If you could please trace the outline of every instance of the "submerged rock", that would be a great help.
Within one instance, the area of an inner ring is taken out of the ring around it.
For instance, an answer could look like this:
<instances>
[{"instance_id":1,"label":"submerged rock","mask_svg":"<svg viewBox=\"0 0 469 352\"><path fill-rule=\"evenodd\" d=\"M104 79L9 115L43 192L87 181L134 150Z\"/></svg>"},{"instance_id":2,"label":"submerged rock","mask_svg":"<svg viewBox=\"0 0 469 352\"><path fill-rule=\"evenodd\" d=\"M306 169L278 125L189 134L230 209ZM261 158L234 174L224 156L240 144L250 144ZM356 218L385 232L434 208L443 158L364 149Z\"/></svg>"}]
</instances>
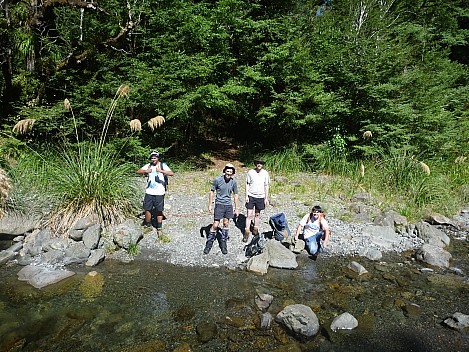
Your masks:
<instances>
[{"instance_id":1,"label":"submerged rock","mask_svg":"<svg viewBox=\"0 0 469 352\"><path fill-rule=\"evenodd\" d=\"M66 270L54 269L44 267L29 265L20 270L17 275L20 281L26 281L30 284L36 288L42 288L47 286L58 282L71 276L75 275L75 273L71 271Z\"/></svg>"}]
</instances>

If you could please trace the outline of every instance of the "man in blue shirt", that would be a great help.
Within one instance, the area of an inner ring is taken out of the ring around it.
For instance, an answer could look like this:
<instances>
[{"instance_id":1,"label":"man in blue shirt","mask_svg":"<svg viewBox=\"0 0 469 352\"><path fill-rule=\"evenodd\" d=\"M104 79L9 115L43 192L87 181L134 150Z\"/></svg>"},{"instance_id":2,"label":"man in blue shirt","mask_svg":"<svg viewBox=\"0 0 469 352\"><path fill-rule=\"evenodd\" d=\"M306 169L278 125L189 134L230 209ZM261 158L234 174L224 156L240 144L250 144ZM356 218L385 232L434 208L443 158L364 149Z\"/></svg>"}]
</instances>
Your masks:
<instances>
[{"instance_id":1,"label":"man in blue shirt","mask_svg":"<svg viewBox=\"0 0 469 352\"><path fill-rule=\"evenodd\" d=\"M215 238L217 238L220 248L223 254L227 254L227 246L229 219L233 218L234 214L239 215L238 204L238 190L236 182L232 177L235 173L235 167L231 164L227 164L223 170L224 175L217 177L213 182L209 196L209 212L214 214L214 221L210 229L207 239L206 245L204 250L204 254L208 254L212 247ZM221 236L217 236L217 232L221 218L223 221L223 228L221 232ZM212 209L213 197L216 192L215 205L215 210ZM231 197L232 193L234 196L234 201L235 207L234 212Z\"/></svg>"}]
</instances>

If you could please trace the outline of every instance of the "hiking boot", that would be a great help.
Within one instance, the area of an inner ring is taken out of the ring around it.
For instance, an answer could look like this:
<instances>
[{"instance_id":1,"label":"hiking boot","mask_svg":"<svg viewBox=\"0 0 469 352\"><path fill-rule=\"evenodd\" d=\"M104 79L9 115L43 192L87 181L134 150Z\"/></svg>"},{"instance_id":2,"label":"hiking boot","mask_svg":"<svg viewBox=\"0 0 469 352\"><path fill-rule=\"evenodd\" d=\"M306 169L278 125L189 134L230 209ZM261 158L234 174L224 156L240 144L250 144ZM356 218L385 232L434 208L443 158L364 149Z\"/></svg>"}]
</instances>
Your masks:
<instances>
[{"instance_id":1,"label":"hiking boot","mask_svg":"<svg viewBox=\"0 0 469 352\"><path fill-rule=\"evenodd\" d=\"M228 253L227 249L227 245L226 240L219 240L218 243L219 241L219 246L221 250L222 254L226 255Z\"/></svg>"},{"instance_id":2,"label":"hiking boot","mask_svg":"<svg viewBox=\"0 0 469 352\"><path fill-rule=\"evenodd\" d=\"M209 254L210 251L212 247L213 243L213 241L207 241L203 252L205 254Z\"/></svg>"},{"instance_id":3,"label":"hiking boot","mask_svg":"<svg viewBox=\"0 0 469 352\"><path fill-rule=\"evenodd\" d=\"M250 234L250 231L247 229L246 229L243 235L243 237L242 242L246 242L244 243L248 242Z\"/></svg>"}]
</instances>

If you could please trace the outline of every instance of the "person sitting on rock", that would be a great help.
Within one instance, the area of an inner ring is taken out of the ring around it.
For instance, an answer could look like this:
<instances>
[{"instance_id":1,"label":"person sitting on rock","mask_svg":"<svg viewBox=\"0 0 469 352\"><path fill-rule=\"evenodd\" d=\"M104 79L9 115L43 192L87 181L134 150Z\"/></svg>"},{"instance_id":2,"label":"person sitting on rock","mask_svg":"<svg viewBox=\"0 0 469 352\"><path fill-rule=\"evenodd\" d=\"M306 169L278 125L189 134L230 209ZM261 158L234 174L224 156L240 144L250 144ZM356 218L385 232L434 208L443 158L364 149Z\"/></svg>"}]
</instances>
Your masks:
<instances>
[{"instance_id":1,"label":"person sitting on rock","mask_svg":"<svg viewBox=\"0 0 469 352\"><path fill-rule=\"evenodd\" d=\"M218 243L223 254L227 254L227 243L228 235L229 219L233 218L234 214L239 215L238 204L238 190L236 182L232 177L235 173L235 167L231 164L226 164L223 170L224 175L222 175L216 178L213 183L209 195L209 202L208 209L211 214L214 194L216 193L214 215L214 221L208 234L205 248L203 252L204 254L208 254L212 247L214 241L217 236L217 232L221 218L223 221L223 227L220 238L218 236ZM234 194L235 211L233 213L233 207L231 199L231 194Z\"/></svg>"},{"instance_id":2,"label":"person sitting on rock","mask_svg":"<svg viewBox=\"0 0 469 352\"><path fill-rule=\"evenodd\" d=\"M306 214L301 220L297 228L295 236L295 242L299 239L301 233L308 252L314 260L317 258L321 244L320 241L323 240L324 247L327 247L329 242L330 228L323 212L320 206L314 206L312 209L310 214Z\"/></svg>"}]
</instances>

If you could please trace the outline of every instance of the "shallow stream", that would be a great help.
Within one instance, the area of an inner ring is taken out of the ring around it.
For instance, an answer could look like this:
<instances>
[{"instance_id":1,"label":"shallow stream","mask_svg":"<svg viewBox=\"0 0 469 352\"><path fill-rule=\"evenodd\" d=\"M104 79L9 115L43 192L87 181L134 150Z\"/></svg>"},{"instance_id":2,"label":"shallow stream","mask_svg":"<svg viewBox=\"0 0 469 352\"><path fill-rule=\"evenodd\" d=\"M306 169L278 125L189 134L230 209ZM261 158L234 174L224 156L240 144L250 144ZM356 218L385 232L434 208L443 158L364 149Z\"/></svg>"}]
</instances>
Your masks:
<instances>
[{"instance_id":1,"label":"shallow stream","mask_svg":"<svg viewBox=\"0 0 469 352\"><path fill-rule=\"evenodd\" d=\"M18 280L16 274L22 268L18 266L3 266L0 272L0 351L423 351L469 351L469 332L454 331L441 322L456 312L469 314L469 242L455 239L452 249L454 269L438 269L433 272L421 272L422 265L412 260L409 254L388 255L379 263L362 258L320 257L316 262L303 255L298 256L299 268L295 270L270 269L267 275L261 276L238 269L181 267L138 259L128 264L107 260L94 268L80 266L68 268L78 274L57 284L39 290ZM289 304L298 303L310 306L319 318L321 330L314 340L299 342L274 322L269 330L260 330L259 313L254 301L257 293L269 293L275 298L268 310L273 316ZM359 326L355 330L332 332L329 327L333 318L346 311L358 318ZM358 277L346 268L351 260L356 260L368 270L369 274ZM99 274L92 277L85 275L94 270Z\"/></svg>"}]
</instances>

